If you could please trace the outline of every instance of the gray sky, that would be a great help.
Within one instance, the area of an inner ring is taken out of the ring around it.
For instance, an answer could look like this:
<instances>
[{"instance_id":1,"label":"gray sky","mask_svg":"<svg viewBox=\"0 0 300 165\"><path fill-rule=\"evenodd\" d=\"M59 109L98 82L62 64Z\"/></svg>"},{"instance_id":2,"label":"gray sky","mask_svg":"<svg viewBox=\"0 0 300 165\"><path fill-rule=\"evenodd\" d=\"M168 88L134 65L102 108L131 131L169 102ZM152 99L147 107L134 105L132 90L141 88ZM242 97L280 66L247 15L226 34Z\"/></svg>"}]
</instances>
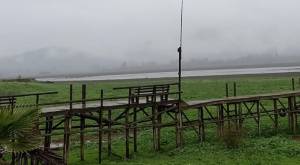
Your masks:
<instances>
[{"instance_id":1,"label":"gray sky","mask_svg":"<svg viewBox=\"0 0 300 165\"><path fill-rule=\"evenodd\" d=\"M135 61L147 61L153 58L157 61L177 59L176 49L178 45L179 17L180 0L1 0L0 11L0 57L13 55L41 48L54 47L62 47L87 52L91 56L97 56L119 60L130 58ZM299 52L300 34L300 0L185 0L184 27L184 59L196 57L203 58L216 58L233 57L250 54L259 54L276 51L283 55L287 53Z\"/></svg>"}]
</instances>

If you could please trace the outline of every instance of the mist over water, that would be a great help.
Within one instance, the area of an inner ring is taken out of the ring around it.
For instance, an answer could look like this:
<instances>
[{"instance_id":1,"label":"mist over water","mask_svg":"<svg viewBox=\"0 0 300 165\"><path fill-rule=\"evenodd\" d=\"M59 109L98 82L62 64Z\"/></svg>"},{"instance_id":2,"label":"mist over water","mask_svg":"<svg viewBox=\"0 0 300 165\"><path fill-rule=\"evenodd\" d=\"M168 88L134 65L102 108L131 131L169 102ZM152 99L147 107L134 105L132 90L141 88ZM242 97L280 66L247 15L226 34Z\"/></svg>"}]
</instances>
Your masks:
<instances>
[{"instance_id":1,"label":"mist over water","mask_svg":"<svg viewBox=\"0 0 300 165\"><path fill-rule=\"evenodd\" d=\"M80 0L53 0L49 1L31 0L22 1L16 0L10 0L1 2L0 11L1 28L0 33L0 78L53 76L58 75L117 73L123 72L132 73L138 71L152 72L154 67L161 71L176 71L177 50L179 39L180 5L180 0L113 0L109 1L99 0L84 1ZM224 1L216 0L186 0L184 6L183 54L184 68L192 69L207 68L218 68L233 65L249 65L247 62L252 60L251 65L268 65L276 63L276 66L283 63L299 63L300 41L299 24L300 14L299 8L300 0L228 0ZM245 60L236 61L241 58Z\"/></svg>"},{"instance_id":2,"label":"mist over water","mask_svg":"<svg viewBox=\"0 0 300 165\"><path fill-rule=\"evenodd\" d=\"M194 77L215 76L220 76L241 75L263 74L292 73L300 73L300 67L271 67L269 68L255 68L233 69L217 69L203 70L183 71L183 77ZM90 81L111 80L116 80L137 79L159 78L173 78L177 77L178 72L157 72L155 73L145 73L129 74L113 75L93 76L75 77L69 78L71 77L38 78L37 81L55 82L72 81Z\"/></svg>"}]
</instances>

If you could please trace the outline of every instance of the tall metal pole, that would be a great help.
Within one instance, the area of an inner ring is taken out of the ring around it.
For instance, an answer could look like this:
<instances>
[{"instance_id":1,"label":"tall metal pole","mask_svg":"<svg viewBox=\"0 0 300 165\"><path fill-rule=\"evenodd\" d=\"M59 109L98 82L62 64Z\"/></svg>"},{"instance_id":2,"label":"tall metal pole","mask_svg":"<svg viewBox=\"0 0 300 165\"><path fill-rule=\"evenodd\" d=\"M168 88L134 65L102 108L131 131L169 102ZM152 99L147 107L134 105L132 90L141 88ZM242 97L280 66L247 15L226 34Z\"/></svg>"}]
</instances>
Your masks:
<instances>
[{"instance_id":1,"label":"tall metal pole","mask_svg":"<svg viewBox=\"0 0 300 165\"><path fill-rule=\"evenodd\" d=\"M183 38L183 8L184 0L181 0L181 9L180 24L180 41L178 50L179 58L178 78L179 88L180 93L181 91L181 87L182 71L182 54ZM181 94L179 94L179 100L181 100Z\"/></svg>"},{"instance_id":2,"label":"tall metal pole","mask_svg":"<svg viewBox=\"0 0 300 165\"><path fill-rule=\"evenodd\" d=\"M178 111L176 115L177 124L176 133L176 146L178 147L182 147L183 142L182 127L182 118L181 105L181 101L182 83L181 81L182 77L182 50L183 40L182 36L183 32L183 4L184 0L181 0L181 10L180 27L180 44L178 50L179 55L179 59L178 78L178 88L179 92L178 97Z\"/></svg>"}]
</instances>

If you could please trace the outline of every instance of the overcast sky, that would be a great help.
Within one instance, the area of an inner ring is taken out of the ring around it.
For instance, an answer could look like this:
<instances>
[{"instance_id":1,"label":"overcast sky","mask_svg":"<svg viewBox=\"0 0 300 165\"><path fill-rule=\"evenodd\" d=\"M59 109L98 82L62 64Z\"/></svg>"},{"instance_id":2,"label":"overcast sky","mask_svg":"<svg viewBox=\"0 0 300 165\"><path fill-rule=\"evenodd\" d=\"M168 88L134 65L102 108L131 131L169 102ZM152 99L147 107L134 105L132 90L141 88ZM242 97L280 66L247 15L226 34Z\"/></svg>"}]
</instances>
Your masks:
<instances>
[{"instance_id":1,"label":"overcast sky","mask_svg":"<svg viewBox=\"0 0 300 165\"><path fill-rule=\"evenodd\" d=\"M130 58L136 61L146 61L152 59L157 61L177 59L176 51L178 44L180 0L0 0L0 57L12 55L41 48L54 47L62 47L87 52L92 55L108 58L123 59ZM184 17L184 58L200 57L219 58L233 57L250 54L262 54L267 52L278 51L281 55L300 51L299 45L300 41L300 0L185 0Z\"/></svg>"}]
</instances>

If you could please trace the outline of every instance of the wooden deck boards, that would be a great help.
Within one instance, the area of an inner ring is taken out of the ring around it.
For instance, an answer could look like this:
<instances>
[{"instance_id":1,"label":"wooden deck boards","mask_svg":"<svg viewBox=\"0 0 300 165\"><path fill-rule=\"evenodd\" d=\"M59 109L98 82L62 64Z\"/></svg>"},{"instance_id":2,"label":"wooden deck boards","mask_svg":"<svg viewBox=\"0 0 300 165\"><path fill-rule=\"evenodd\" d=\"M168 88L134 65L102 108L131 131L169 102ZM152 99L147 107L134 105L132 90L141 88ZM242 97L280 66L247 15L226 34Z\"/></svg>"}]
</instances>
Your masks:
<instances>
[{"instance_id":1,"label":"wooden deck boards","mask_svg":"<svg viewBox=\"0 0 300 165\"><path fill-rule=\"evenodd\" d=\"M106 109L116 109L129 107L128 100L116 100L112 101L104 101L103 104L103 108ZM56 111L57 113L55 114L62 114L64 111L69 110L70 105L66 104L64 105L43 107L41 111L43 115L44 114L54 114ZM88 110L92 110L92 112L95 108L95 110L100 107L101 107L101 105L100 101L96 102L92 102L86 103L86 108L83 109ZM147 100L145 99L141 99L138 105L134 104L131 104L131 106L137 106L144 107L142 106L152 105L153 103L145 101ZM79 111L82 109L82 104L77 103L72 105L72 109L74 112ZM168 103L172 103L177 101L174 99L170 99L166 102ZM157 101L158 104L160 102L158 98ZM162 102L160 103L165 103L163 102Z\"/></svg>"},{"instance_id":2,"label":"wooden deck boards","mask_svg":"<svg viewBox=\"0 0 300 165\"><path fill-rule=\"evenodd\" d=\"M233 97L229 97L214 99L202 100L198 100L190 101L186 102L188 106L189 107L187 108L196 107L207 105L215 105L225 103L231 103L247 101L266 100L288 97L293 96L300 96L300 90L296 90L298 91L291 91L272 93L263 94L253 95L239 96Z\"/></svg>"},{"instance_id":3,"label":"wooden deck boards","mask_svg":"<svg viewBox=\"0 0 300 165\"><path fill-rule=\"evenodd\" d=\"M289 91L273 93L260 94L254 95L250 95L231 97L227 97L215 99L202 100L198 100L183 102L185 103L183 107L186 108L196 108L202 106L212 105L216 105L226 103L235 103L249 101L249 102L253 101L262 100L269 100L273 99L280 98L295 96L300 96L300 90L295 90L297 91ZM112 101L104 101L104 106L106 109L111 108L120 108L128 106L128 100L116 100ZM69 105L63 105L59 106L45 107L42 108L42 112L43 114L56 112L60 111L64 111L69 109ZM100 107L100 101L96 102L90 102L86 104L87 109L91 109L95 108ZM73 104L73 109L77 110L82 108L82 104ZM142 106L146 104L147 104L146 99L142 99L144 100L140 100L140 105Z\"/></svg>"}]
</instances>

